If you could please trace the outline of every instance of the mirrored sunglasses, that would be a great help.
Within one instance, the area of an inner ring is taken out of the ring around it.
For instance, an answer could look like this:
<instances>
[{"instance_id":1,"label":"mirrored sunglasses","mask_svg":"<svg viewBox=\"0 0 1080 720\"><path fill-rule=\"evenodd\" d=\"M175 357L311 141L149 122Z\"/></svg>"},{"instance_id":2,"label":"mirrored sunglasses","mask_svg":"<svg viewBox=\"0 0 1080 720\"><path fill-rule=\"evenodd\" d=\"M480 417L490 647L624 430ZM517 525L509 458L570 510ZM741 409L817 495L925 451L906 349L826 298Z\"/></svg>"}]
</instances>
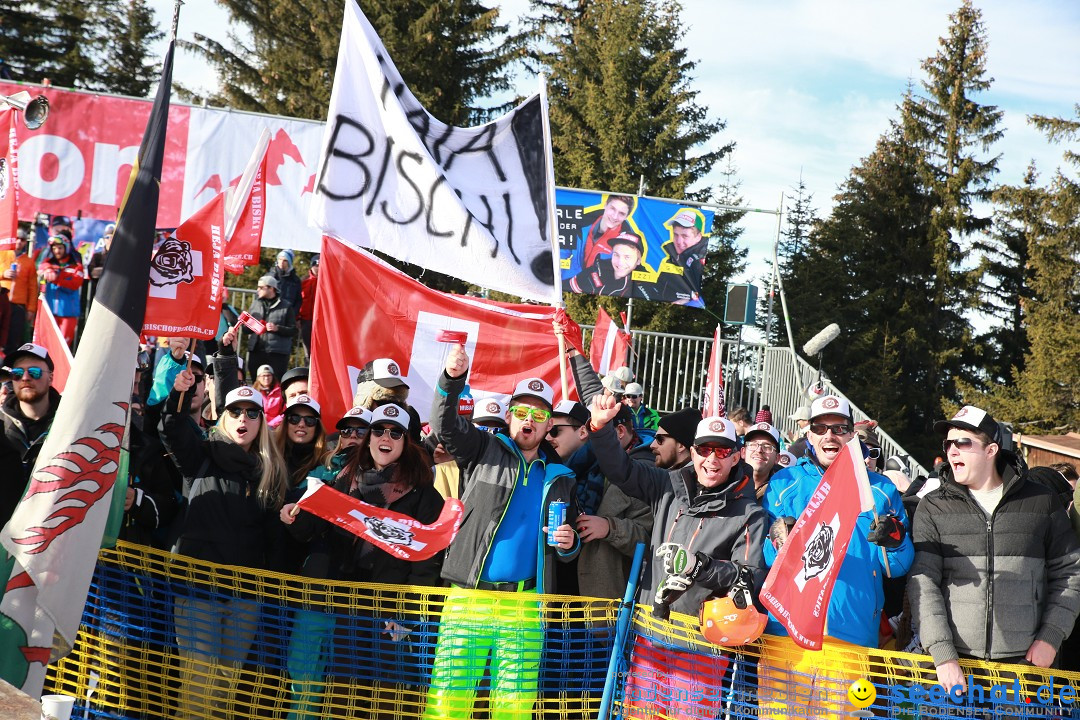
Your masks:
<instances>
[{"instance_id":1,"label":"mirrored sunglasses","mask_svg":"<svg viewBox=\"0 0 1080 720\"><path fill-rule=\"evenodd\" d=\"M714 454L721 460L726 459L736 452L736 449L731 447L722 447L710 445L696 445L695 449L698 455L707 458Z\"/></svg>"},{"instance_id":2,"label":"mirrored sunglasses","mask_svg":"<svg viewBox=\"0 0 1080 720\"><path fill-rule=\"evenodd\" d=\"M835 424L811 423L809 427L811 432L816 435L824 435L830 430L834 435L839 436L850 434L854 430L850 424Z\"/></svg>"},{"instance_id":3,"label":"mirrored sunglasses","mask_svg":"<svg viewBox=\"0 0 1080 720\"><path fill-rule=\"evenodd\" d=\"M28 368L16 368L11 370L10 373L15 380L22 380L25 375L29 375L30 378L35 380L40 379L43 375L43 369L39 367L32 367Z\"/></svg>"}]
</instances>

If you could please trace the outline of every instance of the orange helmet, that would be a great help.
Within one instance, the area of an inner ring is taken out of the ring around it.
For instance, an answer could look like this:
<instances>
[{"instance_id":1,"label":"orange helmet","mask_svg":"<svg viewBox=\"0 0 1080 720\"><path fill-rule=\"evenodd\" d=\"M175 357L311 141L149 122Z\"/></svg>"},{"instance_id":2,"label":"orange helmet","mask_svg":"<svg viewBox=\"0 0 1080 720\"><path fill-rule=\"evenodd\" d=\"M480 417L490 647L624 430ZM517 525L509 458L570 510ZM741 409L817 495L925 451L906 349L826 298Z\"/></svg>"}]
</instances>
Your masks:
<instances>
[{"instance_id":1,"label":"orange helmet","mask_svg":"<svg viewBox=\"0 0 1080 720\"><path fill-rule=\"evenodd\" d=\"M701 632L705 639L714 644L725 646L738 646L756 641L762 634L767 623L767 615L759 612L754 606L749 588L742 583L736 583L728 596L712 599L703 603L699 613Z\"/></svg>"}]
</instances>

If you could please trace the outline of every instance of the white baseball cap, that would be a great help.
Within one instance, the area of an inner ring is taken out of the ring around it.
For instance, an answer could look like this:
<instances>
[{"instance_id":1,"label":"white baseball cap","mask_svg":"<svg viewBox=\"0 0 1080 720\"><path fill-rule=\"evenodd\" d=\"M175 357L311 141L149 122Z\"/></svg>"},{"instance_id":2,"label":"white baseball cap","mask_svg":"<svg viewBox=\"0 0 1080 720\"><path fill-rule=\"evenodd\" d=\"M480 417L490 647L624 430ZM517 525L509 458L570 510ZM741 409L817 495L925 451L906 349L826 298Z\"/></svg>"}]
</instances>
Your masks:
<instances>
[{"instance_id":1,"label":"white baseball cap","mask_svg":"<svg viewBox=\"0 0 1080 720\"><path fill-rule=\"evenodd\" d=\"M263 398L261 393L249 386L241 386L229 392L226 397L225 404L226 409L236 404L247 402L253 404L262 409L264 408Z\"/></svg>"},{"instance_id":2,"label":"white baseball cap","mask_svg":"<svg viewBox=\"0 0 1080 720\"><path fill-rule=\"evenodd\" d=\"M347 421L355 420L371 425L372 412L361 406L354 406L348 410L340 420L336 423L336 428L340 430Z\"/></svg>"},{"instance_id":3,"label":"white baseball cap","mask_svg":"<svg viewBox=\"0 0 1080 720\"><path fill-rule=\"evenodd\" d=\"M748 441L751 435L756 434L763 434L768 435L778 448L780 444L780 435L778 430L769 423L761 422L753 425L744 435L744 442Z\"/></svg>"},{"instance_id":4,"label":"white baseball cap","mask_svg":"<svg viewBox=\"0 0 1080 720\"><path fill-rule=\"evenodd\" d=\"M794 466L798 461L798 457L787 451L781 451L778 456L776 463L778 466L786 468Z\"/></svg>"},{"instance_id":5,"label":"white baseball cap","mask_svg":"<svg viewBox=\"0 0 1080 720\"><path fill-rule=\"evenodd\" d=\"M493 397L481 399L476 401L474 407L472 419L474 424L481 425L485 425L489 422L496 421L504 425L506 424L506 405L498 399Z\"/></svg>"},{"instance_id":6,"label":"white baseball cap","mask_svg":"<svg viewBox=\"0 0 1080 720\"><path fill-rule=\"evenodd\" d=\"M380 423L384 423L396 425L407 432L409 425L410 417L406 409L394 403L390 403L377 407L371 414L371 425L373 426Z\"/></svg>"},{"instance_id":7,"label":"white baseball cap","mask_svg":"<svg viewBox=\"0 0 1080 720\"><path fill-rule=\"evenodd\" d=\"M313 399L310 395L303 393L293 397L293 398L286 403L286 410L290 409L298 405L309 407L317 416L321 415L321 408L318 402Z\"/></svg>"},{"instance_id":8,"label":"white baseball cap","mask_svg":"<svg viewBox=\"0 0 1080 720\"><path fill-rule=\"evenodd\" d=\"M372 366L372 380L383 387L393 387L402 386L409 387L401 375L400 368L397 362L390 358L380 358L373 361Z\"/></svg>"},{"instance_id":9,"label":"white baseball cap","mask_svg":"<svg viewBox=\"0 0 1080 720\"><path fill-rule=\"evenodd\" d=\"M737 443L734 424L726 418L718 416L705 418L699 422L696 429L694 444L716 443L726 447L736 447Z\"/></svg>"},{"instance_id":10,"label":"white baseball cap","mask_svg":"<svg viewBox=\"0 0 1080 720\"><path fill-rule=\"evenodd\" d=\"M626 395L630 395L643 396L643 386L639 383L634 382L626 385L625 392Z\"/></svg>"},{"instance_id":11,"label":"white baseball cap","mask_svg":"<svg viewBox=\"0 0 1080 720\"><path fill-rule=\"evenodd\" d=\"M553 390L543 379L535 377L533 378L526 378L518 383L510 399L510 403L520 397L532 397L540 400L547 404L549 408L553 406Z\"/></svg>"},{"instance_id":12,"label":"white baseball cap","mask_svg":"<svg viewBox=\"0 0 1080 720\"><path fill-rule=\"evenodd\" d=\"M846 399L833 395L826 395L815 400L811 405L810 416L811 420L824 415L840 415L848 418L852 418L852 413L850 404Z\"/></svg>"}]
</instances>

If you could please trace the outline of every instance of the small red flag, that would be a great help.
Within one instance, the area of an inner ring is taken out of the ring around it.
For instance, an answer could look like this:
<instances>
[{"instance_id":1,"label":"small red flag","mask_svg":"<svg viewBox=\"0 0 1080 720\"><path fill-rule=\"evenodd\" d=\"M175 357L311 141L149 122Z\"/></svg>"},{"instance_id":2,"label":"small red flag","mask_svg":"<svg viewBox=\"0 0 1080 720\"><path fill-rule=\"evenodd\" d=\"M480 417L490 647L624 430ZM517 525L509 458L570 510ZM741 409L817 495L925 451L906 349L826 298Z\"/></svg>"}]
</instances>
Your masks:
<instances>
[{"instance_id":1,"label":"small red flag","mask_svg":"<svg viewBox=\"0 0 1080 720\"><path fill-rule=\"evenodd\" d=\"M368 504L313 479L308 479L309 490L297 504L300 508L320 517L395 556L408 561L420 561L431 557L447 547L456 536L462 522L464 506L459 499L447 499L438 519L430 525L425 525L410 516Z\"/></svg>"},{"instance_id":2,"label":"small red flag","mask_svg":"<svg viewBox=\"0 0 1080 720\"><path fill-rule=\"evenodd\" d=\"M631 344L630 334L616 324L604 310L601 306L598 313L590 345L590 361L595 371L601 375L606 375L615 370L627 365L627 354Z\"/></svg>"},{"instance_id":3,"label":"small red flag","mask_svg":"<svg viewBox=\"0 0 1080 720\"><path fill-rule=\"evenodd\" d=\"M42 295L39 299L38 308L34 321L33 342L45 348L54 364L52 385L58 392L63 393L71 370L73 359L71 351L45 299Z\"/></svg>"},{"instance_id":4,"label":"small red flag","mask_svg":"<svg viewBox=\"0 0 1080 720\"><path fill-rule=\"evenodd\" d=\"M724 379L721 352L722 343L721 338L721 326L717 325L714 335L714 339L707 371L707 382L705 392L705 404L703 408L703 417L711 417L724 416L726 411L725 404Z\"/></svg>"}]
</instances>

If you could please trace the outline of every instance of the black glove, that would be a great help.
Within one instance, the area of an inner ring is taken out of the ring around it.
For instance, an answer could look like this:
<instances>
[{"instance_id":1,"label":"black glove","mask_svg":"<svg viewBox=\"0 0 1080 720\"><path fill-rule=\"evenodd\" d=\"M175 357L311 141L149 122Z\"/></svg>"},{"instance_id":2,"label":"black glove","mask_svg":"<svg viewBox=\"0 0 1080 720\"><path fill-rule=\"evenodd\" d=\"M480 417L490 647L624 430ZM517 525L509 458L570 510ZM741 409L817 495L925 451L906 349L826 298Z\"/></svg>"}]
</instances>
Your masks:
<instances>
[{"instance_id":1,"label":"black glove","mask_svg":"<svg viewBox=\"0 0 1080 720\"><path fill-rule=\"evenodd\" d=\"M881 515L872 522L867 539L871 542L888 549L895 548L901 544L906 534L906 530L903 523L894 515Z\"/></svg>"}]
</instances>

